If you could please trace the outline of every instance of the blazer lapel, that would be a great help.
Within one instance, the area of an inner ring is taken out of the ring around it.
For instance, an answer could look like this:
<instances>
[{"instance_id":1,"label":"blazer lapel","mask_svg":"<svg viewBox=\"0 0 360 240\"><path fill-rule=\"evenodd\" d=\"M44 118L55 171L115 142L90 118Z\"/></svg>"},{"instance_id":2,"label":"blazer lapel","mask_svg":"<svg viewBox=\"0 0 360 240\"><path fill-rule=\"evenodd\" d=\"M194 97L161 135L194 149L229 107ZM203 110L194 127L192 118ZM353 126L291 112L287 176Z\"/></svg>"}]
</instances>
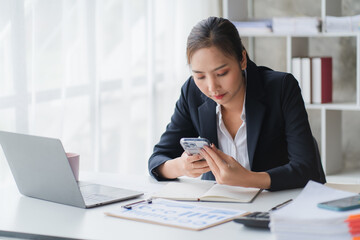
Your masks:
<instances>
[{"instance_id":1,"label":"blazer lapel","mask_svg":"<svg viewBox=\"0 0 360 240\"><path fill-rule=\"evenodd\" d=\"M202 105L198 107L198 111L200 130L200 136L206 138L217 147L218 147L217 127L216 124L217 124L216 117L216 103L212 100L208 98L207 97L205 101ZM215 180L214 174L210 171L208 172L203 174L202 177L203 180Z\"/></svg>"},{"instance_id":2,"label":"blazer lapel","mask_svg":"<svg viewBox=\"0 0 360 240\"><path fill-rule=\"evenodd\" d=\"M246 100L245 104L246 112L247 139L250 167L252 167L254 155L260 132L265 113L266 108L263 102L264 91L263 86L260 81L260 77L257 72L257 66L252 62L248 60L247 75L247 81Z\"/></svg>"},{"instance_id":3,"label":"blazer lapel","mask_svg":"<svg viewBox=\"0 0 360 240\"><path fill-rule=\"evenodd\" d=\"M202 105L198 107L198 111L200 130L201 137L207 138L210 142L216 144L214 145L218 147L217 129L216 122L216 103L210 99L206 99L206 100Z\"/></svg>"}]
</instances>

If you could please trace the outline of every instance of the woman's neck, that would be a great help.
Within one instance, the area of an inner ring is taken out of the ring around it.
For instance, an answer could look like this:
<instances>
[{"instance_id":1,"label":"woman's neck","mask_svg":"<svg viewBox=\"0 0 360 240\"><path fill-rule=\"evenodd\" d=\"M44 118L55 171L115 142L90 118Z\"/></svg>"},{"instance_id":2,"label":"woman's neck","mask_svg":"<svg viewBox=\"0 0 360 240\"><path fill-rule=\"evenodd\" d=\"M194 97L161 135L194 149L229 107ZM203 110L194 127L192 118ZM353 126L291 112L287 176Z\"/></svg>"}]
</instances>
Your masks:
<instances>
[{"instance_id":1,"label":"woman's neck","mask_svg":"<svg viewBox=\"0 0 360 240\"><path fill-rule=\"evenodd\" d=\"M238 93L233 100L224 105L221 105L223 113L224 112L225 112L233 114L241 114L243 110L243 107L245 99L245 93L246 85L244 84L241 88Z\"/></svg>"}]
</instances>

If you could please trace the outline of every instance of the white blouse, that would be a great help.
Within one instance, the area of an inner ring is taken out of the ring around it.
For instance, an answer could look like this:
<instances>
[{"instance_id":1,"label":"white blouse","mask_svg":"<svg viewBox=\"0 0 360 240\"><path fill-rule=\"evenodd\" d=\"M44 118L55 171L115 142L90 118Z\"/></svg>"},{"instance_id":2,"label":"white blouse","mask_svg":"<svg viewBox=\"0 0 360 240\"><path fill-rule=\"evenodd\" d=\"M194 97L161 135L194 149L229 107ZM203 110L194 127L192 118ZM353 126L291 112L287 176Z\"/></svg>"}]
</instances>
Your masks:
<instances>
[{"instance_id":1,"label":"white blouse","mask_svg":"<svg viewBox=\"0 0 360 240\"><path fill-rule=\"evenodd\" d=\"M245 105L245 100L244 98L243 109L242 113L240 117L243 122L236 134L234 140L228 131L222 119L221 109L221 105L218 104L216 108L217 120L217 132L219 148L221 150L226 154L231 156L242 165L246 169L250 170L250 166L247 145L247 133L246 128Z\"/></svg>"}]
</instances>

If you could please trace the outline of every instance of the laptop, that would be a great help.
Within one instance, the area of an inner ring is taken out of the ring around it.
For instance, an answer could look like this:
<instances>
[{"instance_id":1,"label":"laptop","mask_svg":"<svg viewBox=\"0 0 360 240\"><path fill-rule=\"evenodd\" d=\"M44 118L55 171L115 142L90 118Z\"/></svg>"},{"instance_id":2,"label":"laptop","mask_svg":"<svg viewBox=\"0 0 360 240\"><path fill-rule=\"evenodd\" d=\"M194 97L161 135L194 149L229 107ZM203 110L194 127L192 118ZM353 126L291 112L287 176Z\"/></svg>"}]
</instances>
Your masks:
<instances>
[{"instance_id":1,"label":"laptop","mask_svg":"<svg viewBox=\"0 0 360 240\"><path fill-rule=\"evenodd\" d=\"M11 170L20 193L26 196L82 208L89 208L130 199L143 195L141 192L84 182L77 182L74 176L60 139L49 138L22 134L0 131L0 143Z\"/></svg>"}]
</instances>

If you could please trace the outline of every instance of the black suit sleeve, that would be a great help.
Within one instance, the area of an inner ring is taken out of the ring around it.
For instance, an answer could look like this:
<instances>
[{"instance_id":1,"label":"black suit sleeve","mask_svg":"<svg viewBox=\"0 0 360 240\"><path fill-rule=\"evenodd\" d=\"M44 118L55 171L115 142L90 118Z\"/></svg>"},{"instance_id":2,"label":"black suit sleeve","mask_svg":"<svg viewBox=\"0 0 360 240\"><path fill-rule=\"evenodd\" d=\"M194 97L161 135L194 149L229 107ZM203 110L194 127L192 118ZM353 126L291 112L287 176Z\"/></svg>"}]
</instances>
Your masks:
<instances>
[{"instance_id":1,"label":"black suit sleeve","mask_svg":"<svg viewBox=\"0 0 360 240\"><path fill-rule=\"evenodd\" d=\"M315 148L306 110L303 101L298 83L294 77L290 74L286 74L282 82L281 96L282 110L285 127L285 134L287 146L289 162L282 166L276 167L267 171L271 178L271 188L268 190L280 190L300 187L304 187L309 180L313 180L317 181L320 179L316 156L315 152Z\"/></svg>"},{"instance_id":2,"label":"black suit sleeve","mask_svg":"<svg viewBox=\"0 0 360 240\"><path fill-rule=\"evenodd\" d=\"M160 177L156 171L156 168L168 160L176 158L180 156L184 152L180 144L180 139L183 137L198 137L197 132L194 127L191 119L188 102L190 91L189 92L190 84L190 79L182 86L180 97L176 103L174 112L171 118L171 122L167 126L166 131L162 135L158 144L155 145L153 154L151 156L148 162L148 167L150 175L159 180L167 180Z\"/></svg>"}]
</instances>

